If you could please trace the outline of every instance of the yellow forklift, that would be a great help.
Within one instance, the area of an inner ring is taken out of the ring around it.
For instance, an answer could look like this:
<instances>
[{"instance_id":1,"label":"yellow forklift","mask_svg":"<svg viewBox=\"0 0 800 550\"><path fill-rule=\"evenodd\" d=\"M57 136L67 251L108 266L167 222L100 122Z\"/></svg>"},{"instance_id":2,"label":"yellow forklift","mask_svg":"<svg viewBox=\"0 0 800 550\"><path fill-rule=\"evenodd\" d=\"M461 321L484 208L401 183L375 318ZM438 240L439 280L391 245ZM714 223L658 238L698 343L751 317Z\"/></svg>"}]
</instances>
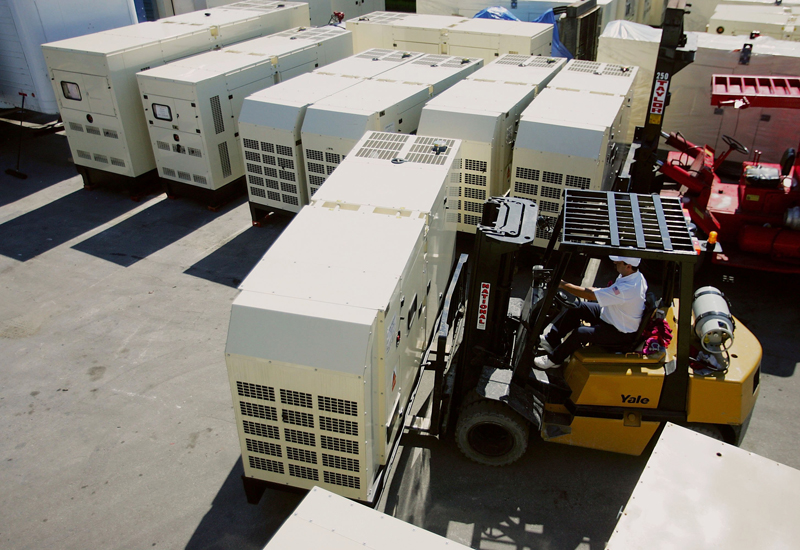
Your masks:
<instances>
[{"instance_id":1,"label":"yellow forklift","mask_svg":"<svg viewBox=\"0 0 800 550\"><path fill-rule=\"evenodd\" d=\"M548 441L639 456L662 425L668 421L688 427L733 444L741 442L759 392L761 346L752 333L731 314L722 294L709 286L696 292L692 282L698 251L678 199L650 195L566 189L564 206L540 265L534 266L532 280L518 317L508 315L519 251L530 245L537 231L537 206L529 200L506 197L488 200L469 261L463 254L454 271L436 336L435 357L429 363L435 375L428 433L451 433L464 455L481 464L500 466L512 463L525 453L532 430ZM642 321L639 340L633 348L608 349L593 345L577 350L564 366L546 371L531 369L541 333L562 309L572 306L571 297L557 288L571 262L613 255L642 257L652 295ZM669 325L673 336L668 346L648 355L642 354L644 333L661 319ZM719 370L693 370L690 366L702 349L717 359Z\"/></svg>"}]
</instances>

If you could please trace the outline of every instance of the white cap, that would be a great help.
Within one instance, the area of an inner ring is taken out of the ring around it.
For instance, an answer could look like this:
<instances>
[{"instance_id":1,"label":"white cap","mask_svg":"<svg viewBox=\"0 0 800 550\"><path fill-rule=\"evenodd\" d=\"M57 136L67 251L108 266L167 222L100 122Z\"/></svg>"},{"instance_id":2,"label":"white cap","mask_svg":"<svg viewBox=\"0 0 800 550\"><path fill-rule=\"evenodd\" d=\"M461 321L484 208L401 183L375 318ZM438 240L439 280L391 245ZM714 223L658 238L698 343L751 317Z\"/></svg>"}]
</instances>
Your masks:
<instances>
[{"instance_id":1,"label":"white cap","mask_svg":"<svg viewBox=\"0 0 800 550\"><path fill-rule=\"evenodd\" d=\"M618 256L610 255L609 258L614 262L620 261L630 265L634 267L638 267L641 261L641 258L635 257Z\"/></svg>"}]
</instances>

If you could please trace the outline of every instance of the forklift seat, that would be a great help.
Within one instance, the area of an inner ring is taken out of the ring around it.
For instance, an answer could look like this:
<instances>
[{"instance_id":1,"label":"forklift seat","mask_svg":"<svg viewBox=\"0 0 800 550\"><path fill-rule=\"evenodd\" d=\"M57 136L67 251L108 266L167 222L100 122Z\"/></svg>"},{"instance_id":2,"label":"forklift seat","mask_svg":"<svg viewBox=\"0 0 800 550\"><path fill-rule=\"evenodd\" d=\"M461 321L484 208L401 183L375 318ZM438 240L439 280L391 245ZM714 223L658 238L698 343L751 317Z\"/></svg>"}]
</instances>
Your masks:
<instances>
[{"instance_id":1,"label":"forklift seat","mask_svg":"<svg viewBox=\"0 0 800 550\"><path fill-rule=\"evenodd\" d=\"M645 339L650 327L651 322L658 311L659 302L652 291L647 291L645 298L645 305L641 321L636 333L636 337L633 344L605 345L600 346L595 344L593 346L612 353L638 353L640 356L643 348Z\"/></svg>"}]
</instances>

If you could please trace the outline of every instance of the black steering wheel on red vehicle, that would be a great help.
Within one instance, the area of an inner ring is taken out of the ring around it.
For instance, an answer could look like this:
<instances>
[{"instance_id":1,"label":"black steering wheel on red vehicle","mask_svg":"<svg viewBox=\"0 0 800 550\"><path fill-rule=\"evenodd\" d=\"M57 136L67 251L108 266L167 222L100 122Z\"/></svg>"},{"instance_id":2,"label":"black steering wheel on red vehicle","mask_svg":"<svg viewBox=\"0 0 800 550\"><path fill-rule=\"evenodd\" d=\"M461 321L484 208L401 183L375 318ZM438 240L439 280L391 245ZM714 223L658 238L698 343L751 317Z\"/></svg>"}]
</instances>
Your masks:
<instances>
[{"instance_id":1,"label":"black steering wheel on red vehicle","mask_svg":"<svg viewBox=\"0 0 800 550\"><path fill-rule=\"evenodd\" d=\"M723 135L722 140L733 150L740 153L745 155L749 154L749 149L739 142L739 141L728 135Z\"/></svg>"}]
</instances>

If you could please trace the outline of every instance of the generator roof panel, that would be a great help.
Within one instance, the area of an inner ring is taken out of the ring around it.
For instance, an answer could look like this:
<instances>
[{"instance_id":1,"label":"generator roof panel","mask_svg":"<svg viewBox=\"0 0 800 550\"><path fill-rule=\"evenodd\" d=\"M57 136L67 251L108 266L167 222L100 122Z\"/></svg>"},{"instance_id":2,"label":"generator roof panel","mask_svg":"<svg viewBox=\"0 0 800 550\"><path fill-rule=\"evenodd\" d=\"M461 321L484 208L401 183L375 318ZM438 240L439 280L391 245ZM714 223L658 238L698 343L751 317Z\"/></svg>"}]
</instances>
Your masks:
<instances>
[{"instance_id":1,"label":"generator roof panel","mask_svg":"<svg viewBox=\"0 0 800 550\"><path fill-rule=\"evenodd\" d=\"M417 216L402 217L345 210L306 207L299 213L239 287L243 290L297 299L379 310L386 306L424 230L425 220Z\"/></svg>"},{"instance_id":2,"label":"generator roof panel","mask_svg":"<svg viewBox=\"0 0 800 550\"><path fill-rule=\"evenodd\" d=\"M589 92L547 88L541 92L531 104L523 111L522 120L537 121L547 121L556 124L561 123L578 127L582 126L591 127L611 127L614 123L625 100L620 96Z\"/></svg>"},{"instance_id":3,"label":"generator roof panel","mask_svg":"<svg viewBox=\"0 0 800 550\"><path fill-rule=\"evenodd\" d=\"M351 22L389 25L398 27L413 28L437 29L449 27L455 24L471 20L460 16L438 15L409 13L393 12L372 12L372 13L347 21L346 24Z\"/></svg>"},{"instance_id":4,"label":"generator roof panel","mask_svg":"<svg viewBox=\"0 0 800 550\"><path fill-rule=\"evenodd\" d=\"M580 60L572 60L549 82L548 87L604 93L625 96L632 90L639 67L618 65Z\"/></svg>"},{"instance_id":5,"label":"generator roof panel","mask_svg":"<svg viewBox=\"0 0 800 550\"><path fill-rule=\"evenodd\" d=\"M418 52L407 52L374 48L329 64L314 71L320 73L356 77L371 78L401 65L418 59L426 55Z\"/></svg>"},{"instance_id":6,"label":"generator roof panel","mask_svg":"<svg viewBox=\"0 0 800 550\"><path fill-rule=\"evenodd\" d=\"M755 24L785 25L790 23L800 12L795 5L794 9L772 3L771 5L731 5L723 4L717 5L711 19L723 21L727 20L729 21L750 22Z\"/></svg>"},{"instance_id":7,"label":"generator roof panel","mask_svg":"<svg viewBox=\"0 0 800 550\"><path fill-rule=\"evenodd\" d=\"M311 111L319 108L340 112L351 112L369 114L382 111L404 100L422 92L427 92L429 85L390 81L374 80L364 80L356 85L345 89L340 92L322 99L309 109L309 116Z\"/></svg>"},{"instance_id":8,"label":"generator roof panel","mask_svg":"<svg viewBox=\"0 0 800 550\"><path fill-rule=\"evenodd\" d=\"M499 81L536 86L543 89L551 80L564 66L567 60L562 58L513 54L505 54L469 76L467 80L476 80Z\"/></svg>"},{"instance_id":9,"label":"generator roof panel","mask_svg":"<svg viewBox=\"0 0 800 550\"><path fill-rule=\"evenodd\" d=\"M552 25L550 24L516 21L498 20L478 18L472 18L458 24L451 32L514 36L533 37L538 36L543 34L552 33Z\"/></svg>"},{"instance_id":10,"label":"generator roof panel","mask_svg":"<svg viewBox=\"0 0 800 550\"><path fill-rule=\"evenodd\" d=\"M268 125L268 120L252 120L251 109L262 109L274 104L297 106L307 106L358 83L362 79L315 73L306 73L252 94L245 99L242 112L239 118L240 122L262 123Z\"/></svg>"},{"instance_id":11,"label":"generator roof panel","mask_svg":"<svg viewBox=\"0 0 800 550\"><path fill-rule=\"evenodd\" d=\"M462 112L499 114L507 112L522 101L530 100L530 96L535 93L535 87L526 85L512 84L500 81L463 80L429 101L423 109L427 111L433 109Z\"/></svg>"},{"instance_id":12,"label":"generator roof panel","mask_svg":"<svg viewBox=\"0 0 800 550\"><path fill-rule=\"evenodd\" d=\"M303 3L295 2L264 2L266 8L240 9L230 9L234 4L225 7L193 12L156 21L137 24L49 43L46 47L109 55L124 51L131 48L144 46L186 35L199 33L208 34L211 27L221 27L262 17L266 13L297 8ZM209 46L214 43L209 38ZM244 4L256 5L248 2Z\"/></svg>"},{"instance_id":13,"label":"generator roof panel","mask_svg":"<svg viewBox=\"0 0 800 550\"><path fill-rule=\"evenodd\" d=\"M403 81L433 85L450 76L461 73L470 73L483 64L482 58L467 58L433 54L427 54L415 60L398 66L382 74L377 78L389 80Z\"/></svg>"}]
</instances>

